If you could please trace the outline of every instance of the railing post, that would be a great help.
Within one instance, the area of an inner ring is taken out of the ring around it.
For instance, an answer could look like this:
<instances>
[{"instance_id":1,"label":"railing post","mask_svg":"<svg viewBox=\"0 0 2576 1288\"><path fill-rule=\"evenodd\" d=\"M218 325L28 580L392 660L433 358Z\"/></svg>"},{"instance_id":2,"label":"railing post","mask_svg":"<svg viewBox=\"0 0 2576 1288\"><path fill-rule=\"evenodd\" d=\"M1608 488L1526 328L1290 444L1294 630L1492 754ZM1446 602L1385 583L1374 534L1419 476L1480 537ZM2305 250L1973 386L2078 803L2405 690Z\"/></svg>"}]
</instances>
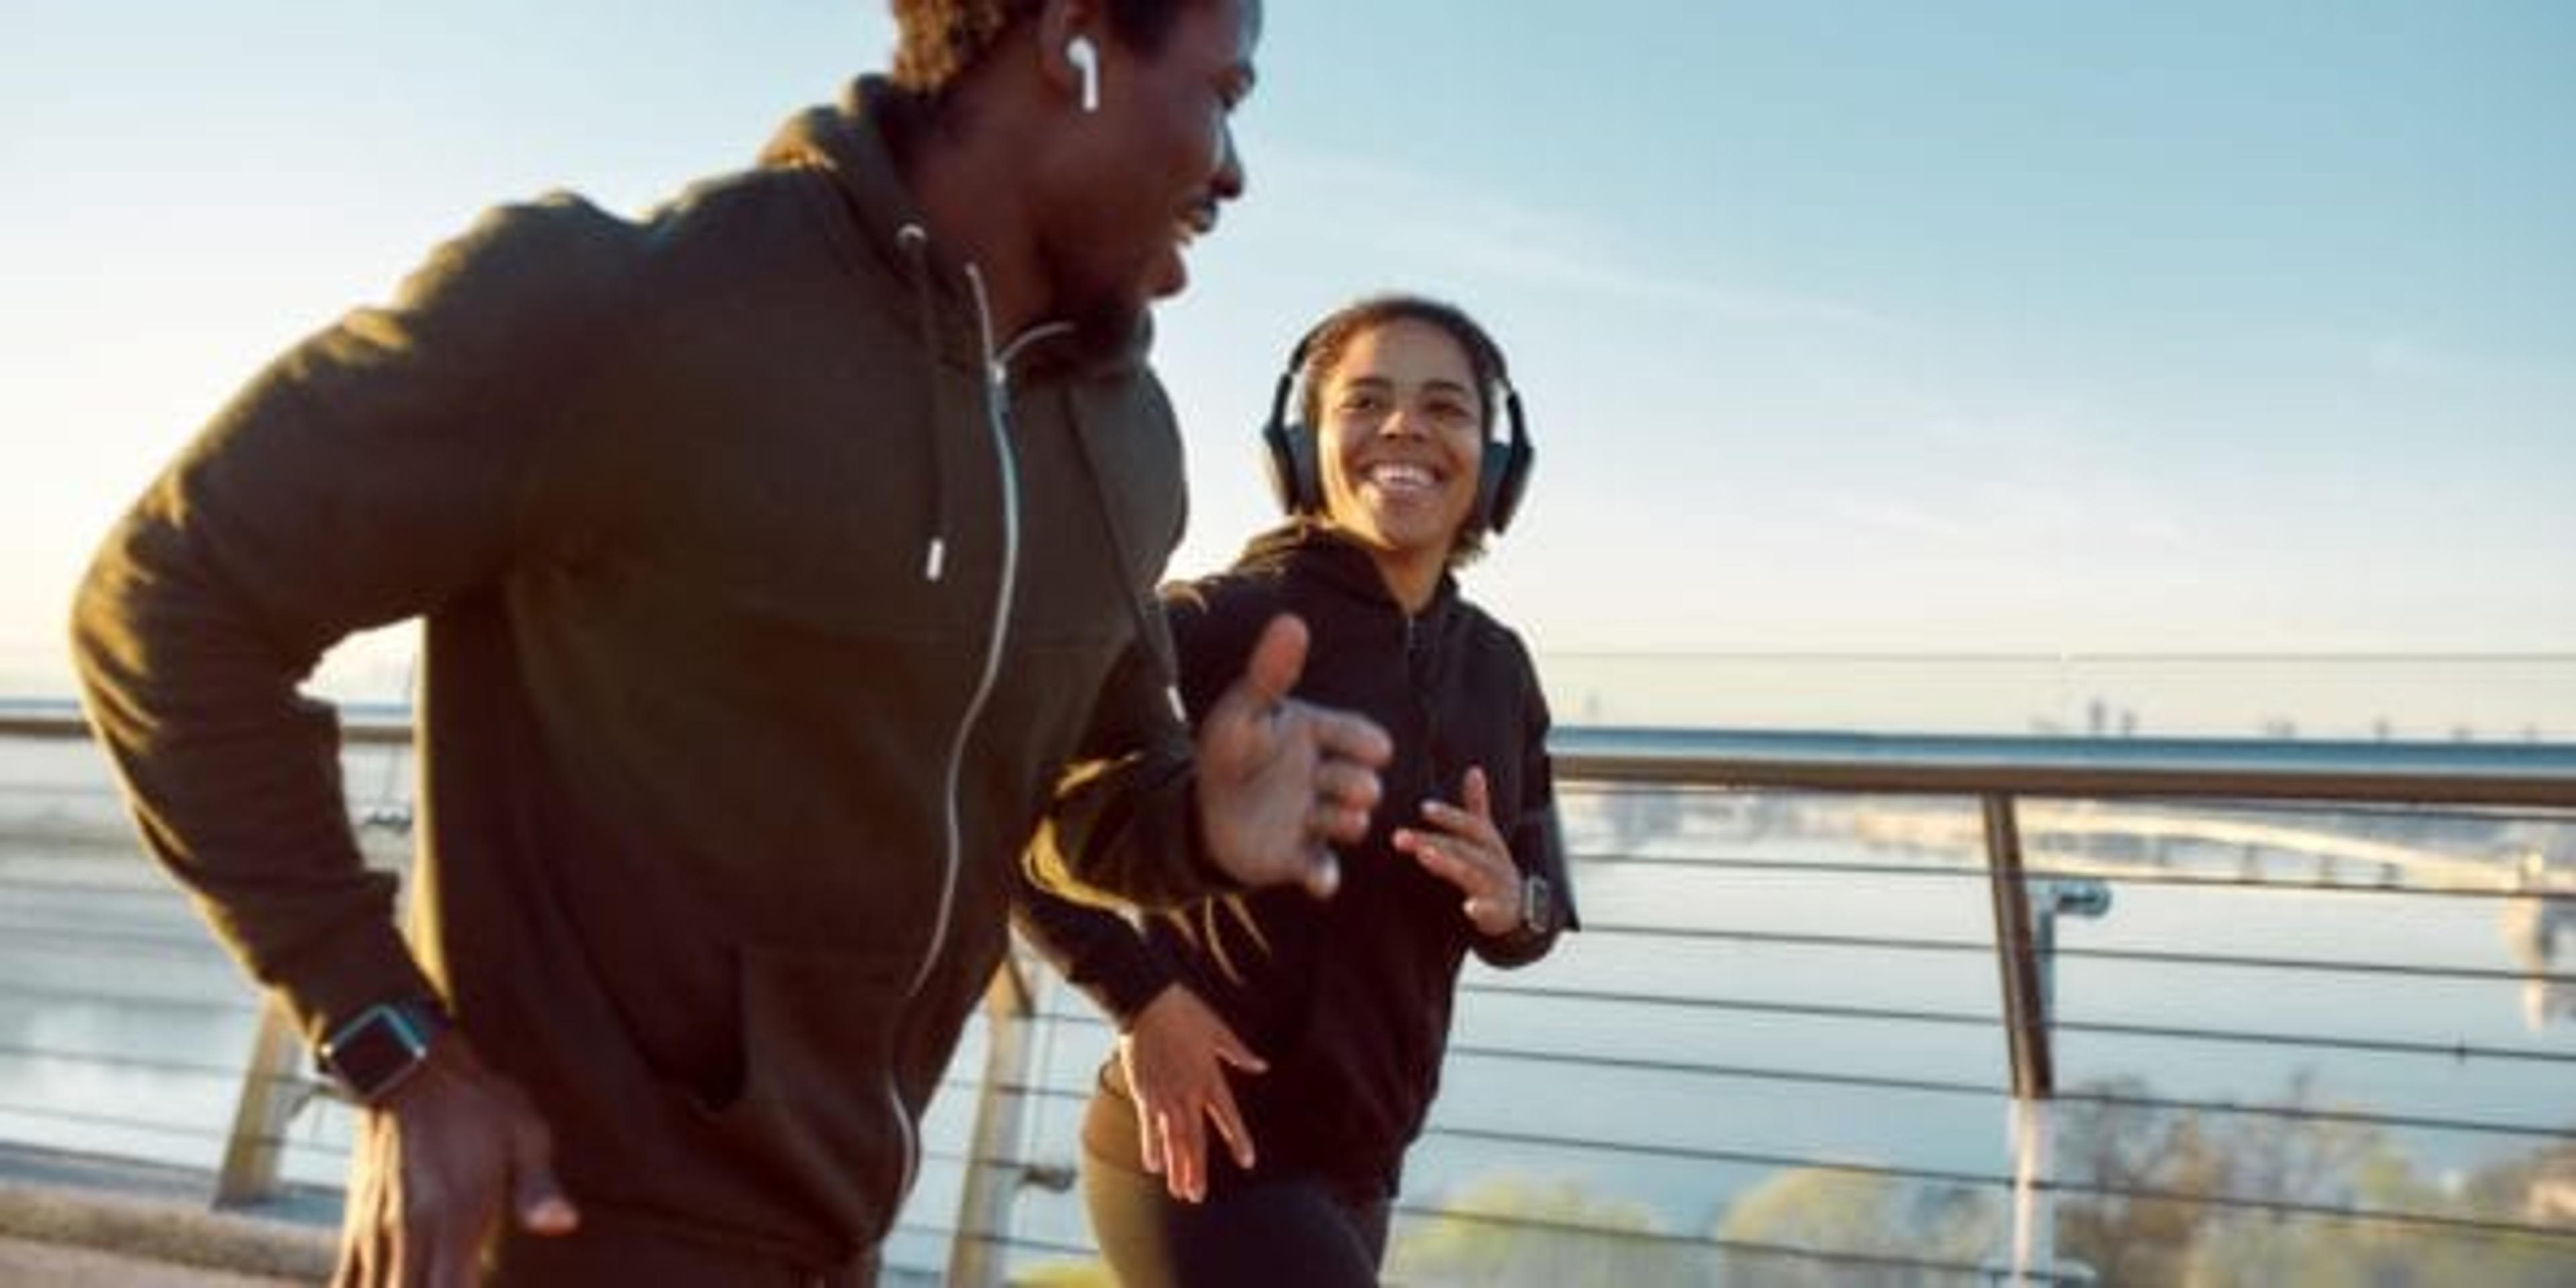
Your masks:
<instances>
[{"instance_id":1,"label":"railing post","mask_svg":"<svg viewBox=\"0 0 2576 1288\"><path fill-rule=\"evenodd\" d=\"M2054 1210L2042 1184L2048 1167L2049 1123L2048 1101L2053 1093L2053 1063L2049 1040L2046 992L2023 865L2014 796L1991 792L1982 797L1999 966L2012 1074L2012 1145L2014 1179L2010 1284L2031 1284L2033 1268L2049 1268L2054 1262Z\"/></svg>"},{"instance_id":2,"label":"railing post","mask_svg":"<svg viewBox=\"0 0 2576 1288\"><path fill-rule=\"evenodd\" d=\"M2018 832L2015 797L1993 792L1982 797L1999 961L2015 1098L2046 1098L2053 1092L2053 1072L2040 966Z\"/></svg>"},{"instance_id":3,"label":"railing post","mask_svg":"<svg viewBox=\"0 0 2576 1288\"><path fill-rule=\"evenodd\" d=\"M1027 1167L1011 1155L1021 1135L1022 1110L1031 1073L1030 1031L1034 1008L1031 987L1016 955L1006 955L990 981L983 1000L987 1029L987 1054L968 1155L967 1169L944 1283L951 1288L995 1288L1002 1283L1006 1259L1001 1253L1011 1228L1012 1207Z\"/></svg>"},{"instance_id":4,"label":"railing post","mask_svg":"<svg viewBox=\"0 0 2576 1288\"><path fill-rule=\"evenodd\" d=\"M217 1208L246 1208L276 1199L281 1193L280 1171L287 1126L309 1097L309 1088L301 1074L304 1046L285 1007L271 1000L263 1007L215 1190L214 1203Z\"/></svg>"}]
</instances>

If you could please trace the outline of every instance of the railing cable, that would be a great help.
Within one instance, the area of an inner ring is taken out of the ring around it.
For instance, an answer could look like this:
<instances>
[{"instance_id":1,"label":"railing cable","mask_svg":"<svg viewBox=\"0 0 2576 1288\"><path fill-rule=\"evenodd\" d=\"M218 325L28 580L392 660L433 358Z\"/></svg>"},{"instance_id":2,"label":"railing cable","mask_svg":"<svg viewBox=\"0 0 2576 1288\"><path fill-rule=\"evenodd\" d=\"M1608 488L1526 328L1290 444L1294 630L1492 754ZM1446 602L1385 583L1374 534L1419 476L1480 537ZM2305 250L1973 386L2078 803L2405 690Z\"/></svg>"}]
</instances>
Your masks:
<instances>
[{"instance_id":1,"label":"railing cable","mask_svg":"<svg viewBox=\"0 0 2576 1288\"><path fill-rule=\"evenodd\" d=\"M2460 967L2396 962L2369 962L2098 947L2071 947L2060 944L2052 950L2053 958L2131 962L2194 967L2373 975L2402 978L2576 985L2576 973L2536 972L2503 968ZM1995 951L1990 943L1964 940L1765 931L1725 927L1682 927L1610 922L1587 924L1583 933L1692 941L1729 942L1804 947L1960 954L1988 957Z\"/></svg>"}]
</instances>

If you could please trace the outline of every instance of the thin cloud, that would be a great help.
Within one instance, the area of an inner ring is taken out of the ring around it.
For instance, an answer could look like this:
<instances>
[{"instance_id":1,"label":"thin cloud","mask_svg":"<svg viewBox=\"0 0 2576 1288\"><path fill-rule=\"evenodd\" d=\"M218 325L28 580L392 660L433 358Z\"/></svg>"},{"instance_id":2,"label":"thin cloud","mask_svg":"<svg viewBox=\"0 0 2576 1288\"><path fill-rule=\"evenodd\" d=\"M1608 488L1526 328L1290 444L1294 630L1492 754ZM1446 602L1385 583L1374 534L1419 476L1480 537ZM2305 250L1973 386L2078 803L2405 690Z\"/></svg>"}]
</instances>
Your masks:
<instances>
[{"instance_id":1,"label":"thin cloud","mask_svg":"<svg viewBox=\"0 0 2576 1288\"><path fill-rule=\"evenodd\" d=\"M1818 511L1829 525L1903 544L1907 548L2011 548L2038 552L2123 548L2176 552L2192 546L2192 526L2176 513L2170 497L2128 485L2098 470L2023 470L2018 476L1994 479L1890 480L1880 489L1846 485L1820 499Z\"/></svg>"},{"instance_id":2,"label":"thin cloud","mask_svg":"<svg viewBox=\"0 0 2576 1288\"><path fill-rule=\"evenodd\" d=\"M1398 167L1351 158L1290 154L1271 164L1289 176L1279 187L1296 195L1264 213L1304 236L1344 245L1358 242L1413 263L1445 266L1459 275L1592 296L1623 304L1668 307L1731 323L1824 325L1875 331L1896 330L1895 321L1870 309L1832 299L1728 287L1634 266L1613 250L1626 231L1579 224L1555 212L1484 193L1462 191L1457 182Z\"/></svg>"},{"instance_id":3,"label":"thin cloud","mask_svg":"<svg viewBox=\"0 0 2576 1288\"><path fill-rule=\"evenodd\" d=\"M2421 338L2402 335L2390 335L2368 341L2364 349L2363 360L2368 369L2379 375L2411 380L2442 380L2468 375L2468 365L2458 357Z\"/></svg>"},{"instance_id":4,"label":"thin cloud","mask_svg":"<svg viewBox=\"0 0 2576 1288\"><path fill-rule=\"evenodd\" d=\"M1855 492L1841 492L1823 498L1822 511L1831 524L1891 537L1949 542L1963 538L1969 529L1956 518L1915 503Z\"/></svg>"}]
</instances>

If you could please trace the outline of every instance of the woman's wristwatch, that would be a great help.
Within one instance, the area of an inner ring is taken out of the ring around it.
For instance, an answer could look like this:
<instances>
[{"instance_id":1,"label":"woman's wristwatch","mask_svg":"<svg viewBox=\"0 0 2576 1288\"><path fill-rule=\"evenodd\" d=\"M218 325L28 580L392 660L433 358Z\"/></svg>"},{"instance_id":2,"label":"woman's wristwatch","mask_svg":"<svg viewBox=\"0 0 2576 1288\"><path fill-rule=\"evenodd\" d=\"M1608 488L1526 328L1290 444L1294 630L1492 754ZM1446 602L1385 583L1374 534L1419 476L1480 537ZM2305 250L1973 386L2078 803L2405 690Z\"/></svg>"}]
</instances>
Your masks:
<instances>
[{"instance_id":1,"label":"woman's wristwatch","mask_svg":"<svg viewBox=\"0 0 2576 1288\"><path fill-rule=\"evenodd\" d=\"M1553 888L1544 876L1530 872L1522 877L1518 933L1529 937L1542 937L1554 930Z\"/></svg>"}]
</instances>

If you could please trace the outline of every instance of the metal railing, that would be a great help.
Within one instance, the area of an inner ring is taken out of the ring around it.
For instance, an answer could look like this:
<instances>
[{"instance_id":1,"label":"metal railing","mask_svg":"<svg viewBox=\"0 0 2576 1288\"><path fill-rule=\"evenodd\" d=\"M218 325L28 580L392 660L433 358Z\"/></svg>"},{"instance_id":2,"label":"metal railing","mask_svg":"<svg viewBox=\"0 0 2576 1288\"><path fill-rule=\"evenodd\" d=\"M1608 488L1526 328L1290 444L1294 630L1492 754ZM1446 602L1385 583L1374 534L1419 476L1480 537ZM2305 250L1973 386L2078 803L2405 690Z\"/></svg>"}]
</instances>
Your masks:
<instances>
[{"instance_id":1,"label":"metal railing","mask_svg":"<svg viewBox=\"0 0 2576 1288\"><path fill-rule=\"evenodd\" d=\"M2207 1042L2276 1042L2322 1049L2392 1051L2468 1060L2469 1045L2401 1042L2063 1021L2054 1011L2049 969L2060 956L2055 923L2060 915L2103 916L2110 892L2099 871L2034 873L2025 861L2023 814L2026 802L2048 799L2331 802L2337 805L2576 807L2576 748L2526 745L2244 742L2200 739L2003 738L1756 732L1576 730L1555 747L1560 771L1569 780L1840 793L1918 793L1974 797L1979 805L2013 1103L2011 1271L2016 1279L2055 1265L2053 1198L2113 1191L2050 1176L2051 1102L2060 1095L2051 1038L2058 1031L2112 1033ZM2211 1197L2240 1208L2543 1237L2554 1233L2536 1225L2235 1195ZM2126 957L2165 964L2417 974L2460 974L2403 963L2336 963L2131 951ZM2576 1052L2477 1050L2477 1058L2538 1060L2576 1070ZM2487 1128L2576 1142L2576 1117L2559 1127ZM2344 1114L2342 1121L2394 1126L2386 1116ZM2425 867L2454 871L2466 864L2425 855ZM2576 878L2576 848L2569 848L2570 878ZM1735 931L1741 942L1764 932Z\"/></svg>"},{"instance_id":2,"label":"metal railing","mask_svg":"<svg viewBox=\"0 0 2576 1288\"><path fill-rule=\"evenodd\" d=\"M1554 743L1588 929L1535 969L1467 974L1441 1101L1411 1157L1391 1273L1410 1282L1448 1282L1481 1251L1540 1278L1699 1283L1716 1266L1768 1283L1810 1274L1875 1282L2181 1282L2158 1232L2189 1227L2194 1255L2259 1259L2405 1243L2551 1271L2576 1265L2576 1044L2554 1020L2528 1036L2327 1007L2303 1023L2239 1021L2231 1004L2264 991L2405 989L2487 998L2519 988L2576 1000L2572 961L2513 961L2373 936L2425 908L2504 914L2526 907L2576 950L2576 747L2539 744L2367 744L1566 729ZM889 1260L962 1283L992 1283L1029 1263L1091 1255L1071 1181L1081 1153L1074 1124L1112 1035L1084 1003L1040 972L999 978L933 1113L950 1116ZM290 1148L333 1164L301 1053L271 1030L239 1078L217 1192L234 1202L277 1192ZM72 713L0 707L0 738L78 739ZM2427 1159L2472 1159L2467 1186L2385 1182L2416 1167L2398 1141L2429 1141ZM397 755L405 732L394 711L343 715L350 743ZM1858 1210L1885 1227L1813 1228L1816 1212ZM2173 998L2147 1014L2122 1010L2148 977ZM175 1129L101 1114L94 1134ZM353 818L398 816L400 800L352 801ZM0 1059L66 1060L61 1052L0 1046ZM2525 1186L2509 1202L2478 1188L2508 1175ZM2319 1155L2371 1149L2374 1172ZM2297 943L2239 942L2234 921ZM164 1061L221 1082L221 1061ZM2297 1060L2275 1090L2242 1081Z\"/></svg>"},{"instance_id":3,"label":"metal railing","mask_svg":"<svg viewBox=\"0 0 2576 1288\"><path fill-rule=\"evenodd\" d=\"M1840 858L1772 857L1733 837L1716 847L1656 845L1651 824L1611 828L1578 857L1578 893L1606 872L1831 888L1977 884L1985 911L1981 937L1782 927L1707 916L1702 901L1649 899L1657 915L1589 918L1560 957L1633 962L1684 948L1988 962L1987 1005L1930 1006L1694 988L1603 987L1542 969L1536 983L1471 973L1460 1014L1500 1005L1720 1018L1747 1025L2002 1035L1991 1077L1935 1076L1833 1063L1710 1059L1467 1037L1452 1046L1445 1096L1417 1151L1457 1143L1595 1174L1585 1157L1817 1176L1995 1197L1997 1248L1932 1255L1919 1238L1843 1247L1527 1214L1470 1214L1418 1201L1399 1209L1400 1221L1602 1240L1667 1254L1661 1264L1804 1264L1925 1281L2092 1282L2098 1269L2122 1282L2160 1282L2129 1262L2099 1269L2060 1246L2061 1228L2089 1226L2075 1251L2103 1260L2105 1214L2126 1208L2188 1209L2214 1231L2243 1220L2362 1229L2362 1237L2498 1244L2554 1275L2576 1272L2576 1213L2503 1214L2437 1195L2381 1198L2238 1172L2179 1180L2150 1169L2058 1165L2053 1149L2076 1114L2086 1149L2102 1149L2109 1119L2257 1142L2399 1133L2501 1142L2576 1166L2576 1045L2148 1020L2060 1006L2054 976L2063 969L2155 971L2191 990L2190 976L2576 990L2576 748L2554 745L2293 743L1569 729L1553 745L1569 807L1617 817L1624 803L1801 798L1809 810L1855 809L1859 842ZM1549 1104L1500 1127L1446 1109L1493 1065L1722 1085L2007 1108L2010 1136L1996 1167L1664 1138L1548 1129ZM2566 965L2482 966L2412 959L2401 944L2364 946L2377 956L2078 941L2063 918L2102 918L2117 891L2539 904L2567 913ZM2275 1096L2165 1093L2096 1076L2106 1063L2088 1055L2075 1082L2058 1052L2065 1042L2300 1056L2301 1060L2529 1071L2545 1087L2515 1115L2476 1093L2441 1111L2329 1103L2298 1073ZM1080 1152L1063 1131L1043 1146L967 1159L961 1268L982 1272L1016 1228L990 1217L1016 1188L1056 1186ZM1022 1032L974 1090L982 1097L1080 1104L1105 1031L1068 1077L1033 1068ZM1081 1002L1027 1003L1043 984L1014 988L997 1028L1100 1028ZM2521 829L2522 840L2391 840L2377 834L2447 828L2480 834ZM2541 873L2511 860L2532 835L2563 866ZM1045 1253L1066 1239L1021 1236L1023 1250ZM1885 861L1868 846L1910 851Z\"/></svg>"}]
</instances>

